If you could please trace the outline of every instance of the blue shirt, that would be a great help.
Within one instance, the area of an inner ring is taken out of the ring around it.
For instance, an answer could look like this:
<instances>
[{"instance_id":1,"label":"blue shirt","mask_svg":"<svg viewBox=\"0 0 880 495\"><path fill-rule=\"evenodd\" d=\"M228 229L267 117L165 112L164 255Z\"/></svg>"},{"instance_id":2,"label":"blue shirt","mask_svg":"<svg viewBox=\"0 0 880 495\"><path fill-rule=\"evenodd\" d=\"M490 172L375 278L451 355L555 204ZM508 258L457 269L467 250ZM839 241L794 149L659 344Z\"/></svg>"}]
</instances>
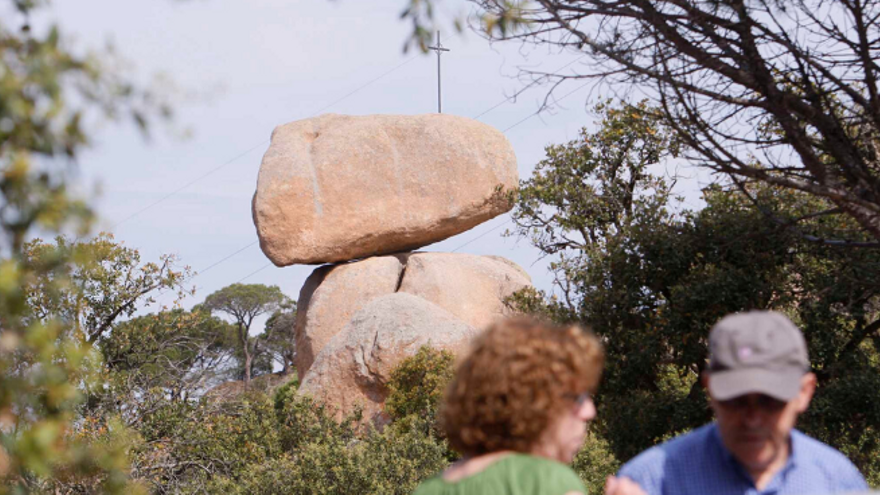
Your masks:
<instances>
[{"instance_id":1,"label":"blue shirt","mask_svg":"<svg viewBox=\"0 0 880 495\"><path fill-rule=\"evenodd\" d=\"M791 434L791 450L786 465L773 478L764 490L757 490L751 477L724 447L716 424L712 423L647 450L637 456L621 468L618 476L626 476L637 482L649 495L801 495L841 493L867 490L867 484L857 468L840 452L794 429Z\"/></svg>"}]
</instances>

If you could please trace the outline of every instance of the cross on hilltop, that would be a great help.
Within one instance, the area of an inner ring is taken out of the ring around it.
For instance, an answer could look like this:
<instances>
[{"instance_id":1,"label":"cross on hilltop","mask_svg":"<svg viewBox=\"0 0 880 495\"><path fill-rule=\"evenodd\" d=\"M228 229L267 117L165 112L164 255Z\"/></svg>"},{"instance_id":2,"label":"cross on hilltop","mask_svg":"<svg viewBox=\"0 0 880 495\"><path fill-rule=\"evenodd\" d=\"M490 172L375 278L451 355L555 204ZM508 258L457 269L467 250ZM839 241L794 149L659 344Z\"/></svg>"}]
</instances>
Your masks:
<instances>
[{"instance_id":1,"label":"cross on hilltop","mask_svg":"<svg viewBox=\"0 0 880 495\"><path fill-rule=\"evenodd\" d=\"M438 30L437 35L437 39L436 46L431 46L427 49L433 50L437 53L438 69L438 113L442 113L441 85L441 56L442 52L451 50L442 46L440 38L440 33Z\"/></svg>"}]
</instances>

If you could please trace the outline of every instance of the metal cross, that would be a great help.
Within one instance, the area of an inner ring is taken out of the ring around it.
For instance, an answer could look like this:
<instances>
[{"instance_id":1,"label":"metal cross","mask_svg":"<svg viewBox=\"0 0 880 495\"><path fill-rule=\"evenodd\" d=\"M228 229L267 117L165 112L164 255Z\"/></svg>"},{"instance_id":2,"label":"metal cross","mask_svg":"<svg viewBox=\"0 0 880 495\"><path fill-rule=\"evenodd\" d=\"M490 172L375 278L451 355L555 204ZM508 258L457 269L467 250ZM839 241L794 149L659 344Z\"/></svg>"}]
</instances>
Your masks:
<instances>
[{"instance_id":1,"label":"metal cross","mask_svg":"<svg viewBox=\"0 0 880 495\"><path fill-rule=\"evenodd\" d=\"M436 46L427 47L431 50L435 50L437 54L438 68L438 113L442 113L441 86L441 52L450 51L448 48L444 48L441 44L440 37L440 33L438 30L437 35L437 41Z\"/></svg>"}]
</instances>

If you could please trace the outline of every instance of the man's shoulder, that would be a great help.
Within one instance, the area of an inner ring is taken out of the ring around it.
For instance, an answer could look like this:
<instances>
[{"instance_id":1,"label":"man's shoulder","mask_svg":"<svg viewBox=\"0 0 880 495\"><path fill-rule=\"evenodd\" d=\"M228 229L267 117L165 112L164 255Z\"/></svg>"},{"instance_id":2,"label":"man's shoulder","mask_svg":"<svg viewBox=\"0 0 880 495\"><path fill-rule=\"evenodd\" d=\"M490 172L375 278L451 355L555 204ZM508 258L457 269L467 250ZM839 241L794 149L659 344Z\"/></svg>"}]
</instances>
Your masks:
<instances>
[{"instance_id":1,"label":"man's shoulder","mask_svg":"<svg viewBox=\"0 0 880 495\"><path fill-rule=\"evenodd\" d=\"M797 455L802 455L808 459L817 459L823 462L840 463L848 465L852 465L848 458L842 453L833 447L796 429L792 431L792 439Z\"/></svg>"},{"instance_id":2,"label":"man's shoulder","mask_svg":"<svg viewBox=\"0 0 880 495\"><path fill-rule=\"evenodd\" d=\"M864 483L864 479L856 466L842 453L833 447L828 445L797 430L792 430L792 439L797 463L803 462L826 473L830 478L845 481L849 478L858 484Z\"/></svg>"},{"instance_id":3,"label":"man's shoulder","mask_svg":"<svg viewBox=\"0 0 880 495\"><path fill-rule=\"evenodd\" d=\"M714 422L645 450L628 462L620 469L620 475L629 477L633 479L648 477L663 477L664 472L671 468L682 465L696 467L706 458L706 449L710 447L714 433Z\"/></svg>"},{"instance_id":4,"label":"man's shoulder","mask_svg":"<svg viewBox=\"0 0 880 495\"><path fill-rule=\"evenodd\" d=\"M868 485L858 468L842 453L833 447L806 435L797 430L792 430L791 435L792 447L794 454L794 462L798 472L803 474L805 482L809 482L814 487L820 484L826 484L826 490L832 493L845 492L856 492L868 489Z\"/></svg>"}]
</instances>

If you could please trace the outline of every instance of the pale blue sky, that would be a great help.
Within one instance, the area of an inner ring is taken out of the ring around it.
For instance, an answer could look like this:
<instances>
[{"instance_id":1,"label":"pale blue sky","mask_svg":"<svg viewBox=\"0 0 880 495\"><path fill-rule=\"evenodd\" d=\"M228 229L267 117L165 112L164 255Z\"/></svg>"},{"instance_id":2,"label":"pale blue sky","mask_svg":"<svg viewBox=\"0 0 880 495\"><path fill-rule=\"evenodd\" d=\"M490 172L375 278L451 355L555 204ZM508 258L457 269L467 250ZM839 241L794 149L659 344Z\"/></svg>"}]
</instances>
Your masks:
<instances>
[{"instance_id":1,"label":"pale blue sky","mask_svg":"<svg viewBox=\"0 0 880 495\"><path fill-rule=\"evenodd\" d=\"M100 185L101 195L94 200L101 217L99 229L112 230L118 239L140 250L146 261L156 259L161 253L173 253L195 270L202 270L257 240L249 209L260 161L274 126L326 112L349 114L416 114L436 111L436 58L401 51L409 26L397 19L403 0L195 0L187 2L164 0L57 0L34 24L53 19L74 36L78 47L100 47L109 41L143 82L161 73L177 87L177 117L172 128L191 130L190 138L177 136L159 127L148 144L131 128L105 124L96 134L94 146L80 158L83 182ZM555 69L577 58L573 55L527 50L516 44L491 46L477 35L447 33L443 43L451 49L443 58L443 113L473 117L496 105L526 83L515 78L521 66ZM506 132L517 154L521 178L527 177L549 143L560 143L576 137L578 129L592 120L585 110L589 97L599 97L585 88L564 99L562 108L527 120ZM469 242L459 252L505 256L524 266L539 289L552 288L546 264L526 241L500 237L510 216L504 215L425 250L451 251ZM213 291L244 278L269 262L255 244L193 279L198 294L183 303L187 308ZM503 130L536 112L547 88L536 85L518 99L484 114L479 120ZM249 283L277 284L294 299L313 266L276 267L272 265L245 279ZM464 10L465 2L445 0L444 14L451 15ZM559 91L561 96L579 86L573 82ZM120 221L160 200L162 201L118 225ZM161 199L192 181L196 182L166 199Z\"/></svg>"}]
</instances>

